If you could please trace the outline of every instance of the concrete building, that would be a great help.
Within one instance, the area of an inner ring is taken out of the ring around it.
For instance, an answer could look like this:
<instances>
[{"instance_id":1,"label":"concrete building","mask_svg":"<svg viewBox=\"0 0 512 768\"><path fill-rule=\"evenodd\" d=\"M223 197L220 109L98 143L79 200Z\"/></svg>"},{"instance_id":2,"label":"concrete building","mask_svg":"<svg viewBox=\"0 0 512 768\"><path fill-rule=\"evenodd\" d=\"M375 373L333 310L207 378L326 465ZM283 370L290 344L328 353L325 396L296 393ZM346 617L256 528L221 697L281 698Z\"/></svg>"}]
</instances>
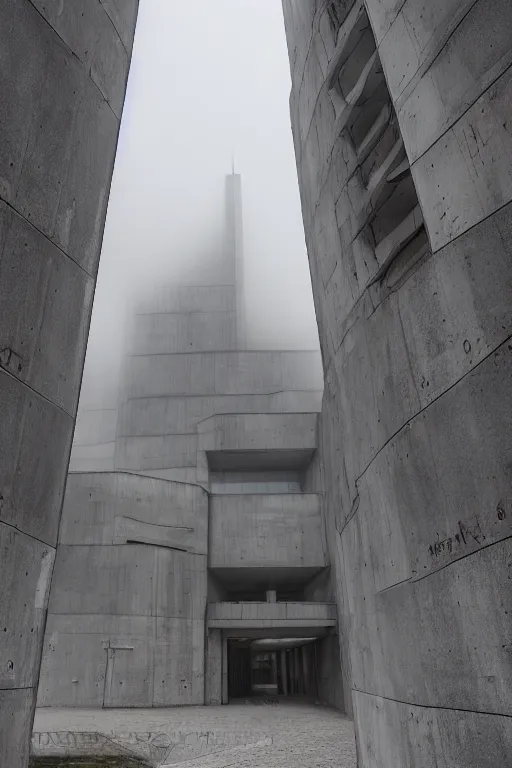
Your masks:
<instances>
[{"instance_id":1,"label":"concrete building","mask_svg":"<svg viewBox=\"0 0 512 768\"><path fill-rule=\"evenodd\" d=\"M137 0L93 0L59 3L44 0L0 0L0 364L0 630L0 765L18 768L27 764L48 593L54 558L102 235L138 5Z\"/></svg>"},{"instance_id":2,"label":"concrete building","mask_svg":"<svg viewBox=\"0 0 512 768\"><path fill-rule=\"evenodd\" d=\"M512 764L511 574L511 450L512 180L510 160L512 153L512 4L507 0L283 0L292 78L291 115L305 228L325 374L325 389L318 449L306 488L322 488L331 563L335 570L342 654L352 694L360 767L401 768L438 765L483 768Z\"/></svg>"},{"instance_id":3,"label":"concrete building","mask_svg":"<svg viewBox=\"0 0 512 768\"><path fill-rule=\"evenodd\" d=\"M219 703L256 694L309 694L343 708L336 616L319 495L304 490L304 479L315 453L323 379L319 352L247 350L242 274L243 262L240 176L233 174L226 179L226 244L220 256L192 271L188 284L161 287L140 303L131 329L117 413L88 413L76 430L50 598L38 701L38 706L93 707L144 707Z\"/></svg>"},{"instance_id":4,"label":"concrete building","mask_svg":"<svg viewBox=\"0 0 512 768\"><path fill-rule=\"evenodd\" d=\"M0 766L26 768L51 575L58 544L39 691L40 706L152 706L218 702L255 693L311 693L354 713L360 768L403 768L438 765L489 768L509 765L512 751L510 483L511 219L511 3L504 0L283 0L292 76L291 112L304 221L321 342L325 389L318 425L321 378L317 355L248 350L244 310L239 179L227 180L228 224L224 257L193 282L148 298L137 311L118 405L107 412L80 415L60 530L60 519L99 252L137 11L137 1L1 0L0 177L0 583Z\"/></svg>"}]
</instances>

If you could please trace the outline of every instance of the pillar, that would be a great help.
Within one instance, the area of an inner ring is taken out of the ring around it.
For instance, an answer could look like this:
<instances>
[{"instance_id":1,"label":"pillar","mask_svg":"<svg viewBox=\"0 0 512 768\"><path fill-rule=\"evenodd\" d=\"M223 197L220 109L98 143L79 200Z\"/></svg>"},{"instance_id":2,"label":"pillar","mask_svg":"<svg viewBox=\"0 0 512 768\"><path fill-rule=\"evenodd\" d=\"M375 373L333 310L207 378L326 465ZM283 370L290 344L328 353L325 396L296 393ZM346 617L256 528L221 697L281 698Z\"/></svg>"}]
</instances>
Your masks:
<instances>
[{"instance_id":1,"label":"pillar","mask_svg":"<svg viewBox=\"0 0 512 768\"><path fill-rule=\"evenodd\" d=\"M207 636L205 682L205 704L210 705L217 705L222 703L222 663L223 659L222 632L220 629L209 629Z\"/></svg>"},{"instance_id":2,"label":"pillar","mask_svg":"<svg viewBox=\"0 0 512 768\"><path fill-rule=\"evenodd\" d=\"M227 704L229 699L228 692L228 640L226 636L222 636L222 704Z\"/></svg>"},{"instance_id":3,"label":"pillar","mask_svg":"<svg viewBox=\"0 0 512 768\"><path fill-rule=\"evenodd\" d=\"M302 666L303 688L303 692L308 695L310 691L309 672L310 667L309 662L310 645L305 645L301 647L302 659Z\"/></svg>"},{"instance_id":4,"label":"pillar","mask_svg":"<svg viewBox=\"0 0 512 768\"><path fill-rule=\"evenodd\" d=\"M301 652L300 646L294 649L294 664L296 687L296 693L299 694L303 692L302 689L301 658L300 660Z\"/></svg>"},{"instance_id":5,"label":"pillar","mask_svg":"<svg viewBox=\"0 0 512 768\"><path fill-rule=\"evenodd\" d=\"M275 651L271 653L271 658L272 680L272 685L278 686L277 685L278 680L277 675L277 654Z\"/></svg>"},{"instance_id":6,"label":"pillar","mask_svg":"<svg viewBox=\"0 0 512 768\"><path fill-rule=\"evenodd\" d=\"M288 694L288 687L287 672L286 651L282 650L280 653L280 662L281 674L282 688L282 692L286 697Z\"/></svg>"},{"instance_id":7,"label":"pillar","mask_svg":"<svg viewBox=\"0 0 512 768\"><path fill-rule=\"evenodd\" d=\"M0 655L0 765L18 768L27 766L49 588L53 565L102 237L137 12L138 0L123 0L123 13L119 13L115 4L92 0L80 3L46 3L35 0L0 0L0 47L2 54L0 133L0 478L0 583L7 586L0 607L3 628Z\"/></svg>"}]
</instances>

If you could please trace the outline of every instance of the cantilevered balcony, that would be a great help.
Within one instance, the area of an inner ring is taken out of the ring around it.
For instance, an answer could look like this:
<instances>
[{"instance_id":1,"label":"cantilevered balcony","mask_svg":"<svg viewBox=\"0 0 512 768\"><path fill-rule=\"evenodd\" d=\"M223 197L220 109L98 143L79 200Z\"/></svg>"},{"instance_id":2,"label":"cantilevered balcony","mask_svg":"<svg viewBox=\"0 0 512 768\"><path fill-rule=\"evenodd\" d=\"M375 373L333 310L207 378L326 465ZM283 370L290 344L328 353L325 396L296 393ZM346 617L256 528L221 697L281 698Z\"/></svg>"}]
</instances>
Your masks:
<instances>
[{"instance_id":1,"label":"cantilevered balcony","mask_svg":"<svg viewBox=\"0 0 512 768\"><path fill-rule=\"evenodd\" d=\"M316 447L316 433L317 413L261 414L227 414L213 416L200 422L198 426L198 449L205 452L210 470L248 470L255 471L264 470L303 469L308 465Z\"/></svg>"}]
</instances>

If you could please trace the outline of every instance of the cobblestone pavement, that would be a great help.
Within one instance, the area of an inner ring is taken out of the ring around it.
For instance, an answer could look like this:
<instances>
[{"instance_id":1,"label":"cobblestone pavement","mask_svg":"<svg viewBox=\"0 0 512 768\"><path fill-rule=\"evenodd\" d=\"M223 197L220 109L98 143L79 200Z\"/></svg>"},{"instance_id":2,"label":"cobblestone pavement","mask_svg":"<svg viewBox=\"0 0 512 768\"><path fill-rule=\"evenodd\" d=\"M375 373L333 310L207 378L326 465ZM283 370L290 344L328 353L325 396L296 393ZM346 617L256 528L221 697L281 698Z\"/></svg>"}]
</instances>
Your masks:
<instances>
[{"instance_id":1,"label":"cobblestone pavement","mask_svg":"<svg viewBox=\"0 0 512 768\"><path fill-rule=\"evenodd\" d=\"M352 722L333 710L319 706L282 702L278 704L255 705L242 703L211 707L186 707L146 710L91 710L37 709L34 728L33 749L35 756L76 756L83 755L140 757L148 765L162 768L181 765L190 768L356 768L355 746Z\"/></svg>"}]
</instances>

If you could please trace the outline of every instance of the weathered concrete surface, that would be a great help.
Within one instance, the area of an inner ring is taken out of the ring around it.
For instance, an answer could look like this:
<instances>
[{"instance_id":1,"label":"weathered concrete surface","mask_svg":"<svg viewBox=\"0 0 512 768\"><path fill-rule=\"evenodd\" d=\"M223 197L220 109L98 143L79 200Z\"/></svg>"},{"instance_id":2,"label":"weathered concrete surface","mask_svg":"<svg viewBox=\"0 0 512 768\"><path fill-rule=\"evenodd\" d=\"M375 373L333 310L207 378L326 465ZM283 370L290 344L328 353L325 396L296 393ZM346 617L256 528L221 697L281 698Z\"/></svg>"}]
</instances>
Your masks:
<instances>
[{"instance_id":1,"label":"weathered concrete surface","mask_svg":"<svg viewBox=\"0 0 512 768\"><path fill-rule=\"evenodd\" d=\"M137 306L118 404L81 412L74 441L49 609L38 702L40 706L161 706L215 703L223 689L227 700L227 661L219 684L217 650L225 658L228 650L215 633L207 640L205 669L206 602L228 600L228 591L261 599L272 582L282 590L281 598L303 599L302 590L329 563L317 495L301 495L301 473L310 461L317 444L317 415L321 402L322 374L318 351L245 351L242 303L235 253L229 247L224 255L213 255L188 276L192 285L158 288ZM304 609L290 606L287 623L262 614L258 619L259 632L281 632L300 627L307 637L318 637L337 622L318 595L319 604L310 601ZM228 495L225 506L208 503L212 488ZM225 286L204 283L223 279Z\"/></svg>"},{"instance_id":2,"label":"weathered concrete surface","mask_svg":"<svg viewBox=\"0 0 512 768\"><path fill-rule=\"evenodd\" d=\"M117 407L108 407L95 409L78 409L69 466L69 471L114 471L116 442L117 434L118 412Z\"/></svg>"},{"instance_id":3,"label":"weathered concrete surface","mask_svg":"<svg viewBox=\"0 0 512 768\"><path fill-rule=\"evenodd\" d=\"M28 763L34 707L34 697L33 690L29 687L10 690L0 690L0 765L5 766L11 766L16 759L19 765L24 765Z\"/></svg>"},{"instance_id":4,"label":"weathered concrete surface","mask_svg":"<svg viewBox=\"0 0 512 768\"><path fill-rule=\"evenodd\" d=\"M201 421L198 426L198 432L200 436L200 449L208 451L242 451L267 450L272 451L301 449L313 451L316 446L316 429L317 415L312 413L268 414L229 414L217 415Z\"/></svg>"},{"instance_id":5,"label":"weathered concrete surface","mask_svg":"<svg viewBox=\"0 0 512 768\"><path fill-rule=\"evenodd\" d=\"M324 603L250 602L217 602L208 604L207 611L207 618L208 628L216 629L221 628L260 628L285 627L296 628L301 626L310 627L331 627L336 625L335 603Z\"/></svg>"},{"instance_id":6,"label":"weathered concrete surface","mask_svg":"<svg viewBox=\"0 0 512 768\"><path fill-rule=\"evenodd\" d=\"M298 765L308 768L355 768L355 747L352 723L331 709L298 704L254 705L233 704L228 707L190 707L167 710L81 710L57 709L37 710L32 746L35 755L66 754L72 748L74 754L111 754L116 748L118 754L145 759L151 765L164 767L183 763L192 768L221 768L227 764L243 768L292 768Z\"/></svg>"},{"instance_id":7,"label":"weathered concrete surface","mask_svg":"<svg viewBox=\"0 0 512 768\"><path fill-rule=\"evenodd\" d=\"M311 491L325 486L325 520L340 623L340 643L353 696L361 765L383 768L443 765L494 766L507 761L512 730L508 651L511 609L508 598L510 547L510 409L512 187L510 181L511 7L509 2L396 0L324 3L283 0L292 76L291 112L303 212L326 382L320 428L321 449L307 481ZM381 60L386 82L380 82L376 56ZM370 23L378 47L369 37Z\"/></svg>"},{"instance_id":8,"label":"weathered concrete surface","mask_svg":"<svg viewBox=\"0 0 512 768\"><path fill-rule=\"evenodd\" d=\"M308 414L320 411L323 380L319 351L298 350L284 351L246 350L243 289L241 278L241 178L235 174L227 177L225 248L192 263L184 279L191 281L186 285L157 286L139 299L127 336L123 373L117 403L96 404L96 410L80 412L71 457L71 471L107 471L113 469L143 473L164 479L208 484L205 448L198 446L198 429L201 433L209 426L200 427L203 421L222 414L273 414L272 421L284 423L271 429L262 428L269 436L288 431L284 414L297 413L296 419L308 422ZM304 447L314 448L311 426L298 424L297 429L304 427Z\"/></svg>"},{"instance_id":9,"label":"weathered concrete surface","mask_svg":"<svg viewBox=\"0 0 512 768\"><path fill-rule=\"evenodd\" d=\"M138 3L128 0L119 14L114 0L58 3L51 0L2 0L0 7L0 35L2 58L0 81L0 472L0 536L3 555L0 559L2 633L0 639L0 763L15 768L26 765L28 757L25 741L32 717L46 607L46 593L51 575L98 261Z\"/></svg>"},{"instance_id":10,"label":"weathered concrete surface","mask_svg":"<svg viewBox=\"0 0 512 768\"><path fill-rule=\"evenodd\" d=\"M159 706L200 703L204 701L204 616L206 608L206 567L208 512L207 494L199 487L121 473L77 473L69 475L64 504L58 551L47 624L38 700L40 705L79 706Z\"/></svg>"},{"instance_id":11,"label":"weathered concrete surface","mask_svg":"<svg viewBox=\"0 0 512 768\"><path fill-rule=\"evenodd\" d=\"M316 494L236 495L212 495L210 505L209 553L209 567L214 568L287 567L308 567L320 569L328 564L327 554L320 514L319 498Z\"/></svg>"},{"instance_id":12,"label":"weathered concrete surface","mask_svg":"<svg viewBox=\"0 0 512 768\"><path fill-rule=\"evenodd\" d=\"M370 768L381 768L383 754L387 755L393 768L410 768L413 764L433 768L436 764L432 759L432 755L441 756L442 763L438 760L437 765L471 768L479 768L484 765L505 766L509 764L512 745L512 737L509 718L502 715L437 708L425 708L354 692L354 703L357 722L364 725L364 731L358 743L361 765ZM398 733L402 734L400 740L393 736Z\"/></svg>"}]
</instances>

